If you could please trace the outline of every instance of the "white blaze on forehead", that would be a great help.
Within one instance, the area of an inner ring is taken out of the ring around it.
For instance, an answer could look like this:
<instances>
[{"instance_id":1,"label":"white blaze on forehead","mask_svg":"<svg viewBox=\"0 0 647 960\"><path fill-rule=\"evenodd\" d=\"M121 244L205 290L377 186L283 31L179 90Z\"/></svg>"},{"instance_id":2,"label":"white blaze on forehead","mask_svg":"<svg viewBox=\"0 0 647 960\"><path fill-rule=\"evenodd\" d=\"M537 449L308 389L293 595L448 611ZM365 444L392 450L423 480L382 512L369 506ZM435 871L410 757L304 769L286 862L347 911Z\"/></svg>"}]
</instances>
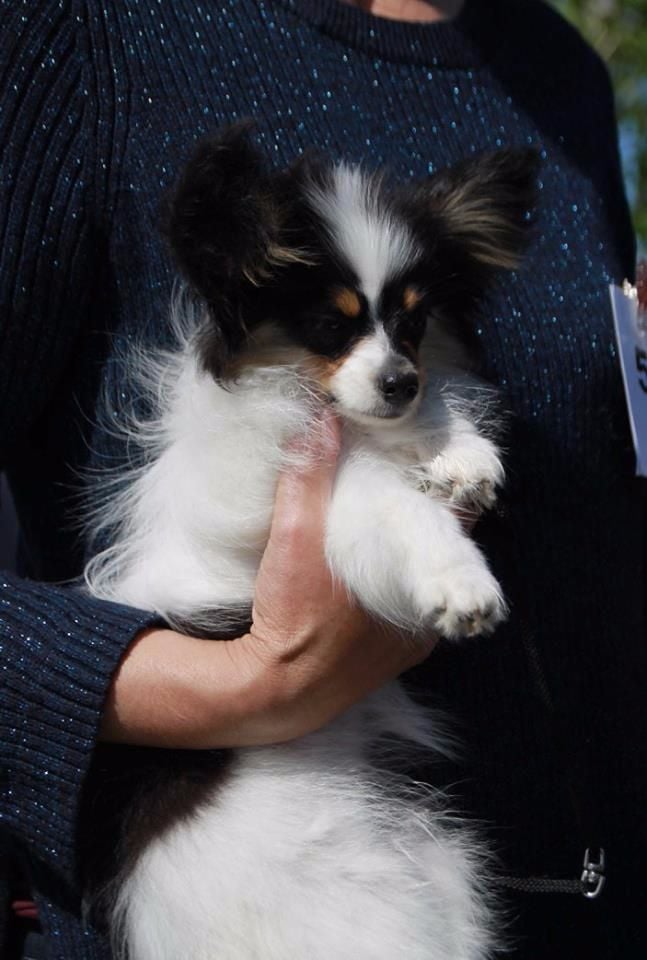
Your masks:
<instances>
[{"instance_id":1,"label":"white blaze on forehead","mask_svg":"<svg viewBox=\"0 0 647 960\"><path fill-rule=\"evenodd\" d=\"M321 217L340 251L358 276L360 287L370 303L374 303L386 282L395 277L414 262L419 252L415 242L405 223L398 221L380 198L379 179L356 168L341 164L333 169L331 179L325 186L314 185L309 189L308 197L314 209Z\"/></svg>"}]
</instances>

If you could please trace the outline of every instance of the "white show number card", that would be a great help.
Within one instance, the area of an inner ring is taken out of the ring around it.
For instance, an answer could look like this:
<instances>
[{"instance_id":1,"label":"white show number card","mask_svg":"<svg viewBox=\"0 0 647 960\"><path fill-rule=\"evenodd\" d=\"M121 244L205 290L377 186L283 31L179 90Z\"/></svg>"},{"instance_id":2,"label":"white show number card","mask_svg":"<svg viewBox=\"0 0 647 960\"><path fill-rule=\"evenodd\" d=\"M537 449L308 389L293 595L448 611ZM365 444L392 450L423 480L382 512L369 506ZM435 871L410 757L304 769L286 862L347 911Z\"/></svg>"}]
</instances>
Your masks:
<instances>
[{"instance_id":1,"label":"white show number card","mask_svg":"<svg viewBox=\"0 0 647 960\"><path fill-rule=\"evenodd\" d=\"M615 285L610 286L611 299L617 340L636 457L636 474L647 478L647 318L639 308L636 288L626 281L622 288Z\"/></svg>"}]
</instances>

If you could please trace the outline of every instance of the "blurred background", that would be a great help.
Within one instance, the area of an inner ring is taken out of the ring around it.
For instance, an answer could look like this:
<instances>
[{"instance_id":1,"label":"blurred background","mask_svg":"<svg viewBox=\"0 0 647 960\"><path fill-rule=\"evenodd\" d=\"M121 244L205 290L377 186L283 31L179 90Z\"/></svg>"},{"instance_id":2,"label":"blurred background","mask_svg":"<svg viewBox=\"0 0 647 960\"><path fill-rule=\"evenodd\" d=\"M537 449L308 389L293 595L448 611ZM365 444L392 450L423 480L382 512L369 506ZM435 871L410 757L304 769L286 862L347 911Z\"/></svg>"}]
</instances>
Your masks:
<instances>
[{"instance_id":1,"label":"blurred background","mask_svg":"<svg viewBox=\"0 0 647 960\"><path fill-rule=\"evenodd\" d=\"M620 144L628 196L638 236L639 252L647 257L647 0L554 0L554 4L580 31L607 63L614 85L620 132Z\"/></svg>"},{"instance_id":2,"label":"blurred background","mask_svg":"<svg viewBox=\"0 0 647 960\"><path fill-rule=\"evenodd\" d=\"M554 4L580 31L597 50L608 65L614 84L620 132L620 144L628 196L638 236L639 252L647 257L647 0L553 0ZM10 497L4 477L0 476L0 569L12 569L16 538L16 525Z\"/></svg>"}]
</instances>

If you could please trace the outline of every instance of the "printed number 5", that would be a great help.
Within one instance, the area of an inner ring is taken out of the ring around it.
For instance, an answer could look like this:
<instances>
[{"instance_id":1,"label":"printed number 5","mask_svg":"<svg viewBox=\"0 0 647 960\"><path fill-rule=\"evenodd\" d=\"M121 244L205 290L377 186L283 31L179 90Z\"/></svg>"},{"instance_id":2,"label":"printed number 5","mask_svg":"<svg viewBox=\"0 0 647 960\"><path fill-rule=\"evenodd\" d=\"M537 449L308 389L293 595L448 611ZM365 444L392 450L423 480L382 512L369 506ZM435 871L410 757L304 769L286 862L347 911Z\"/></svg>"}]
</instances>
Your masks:
<instances>
[{"instance_id":1,"label":"printed number 5","mask_svg":"<svg viewBox=\"0 0 647 960\"><path fill-rule=\"evenodd\" d=\"M638 374L638 382L643 392L647 393L647 352L637 347L635 349L635 361Z\"/></svg>"}]
</instances>

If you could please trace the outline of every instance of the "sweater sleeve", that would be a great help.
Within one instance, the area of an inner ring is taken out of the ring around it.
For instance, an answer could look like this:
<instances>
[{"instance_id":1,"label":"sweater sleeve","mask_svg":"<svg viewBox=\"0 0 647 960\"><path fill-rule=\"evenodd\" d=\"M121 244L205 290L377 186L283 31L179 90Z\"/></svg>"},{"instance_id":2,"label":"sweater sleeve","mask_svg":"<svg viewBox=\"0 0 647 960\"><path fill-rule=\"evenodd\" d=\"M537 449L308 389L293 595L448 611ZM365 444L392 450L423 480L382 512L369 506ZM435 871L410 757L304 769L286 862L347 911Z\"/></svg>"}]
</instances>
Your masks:
<instances>
[{"instance_id":1,"label":"sweater sleeve","mask_svg":"<svg viewBox=\"0 0 647 960\"><path fill-rule=\"evenodd\" d=\"M569 45L574 51L579 50L577 61L565 55L562 67L563 85L573 85L572 73L578 73L577 88L580 102L572 108L588 113L587 131L590 138L581 144L586 159L583 166L596 183L602 212L607 224L609 235L620 273L613 279L620 284L624 278L632 279L635 275L636 253L636 238L626 193L619 144L619 130L613 86L607 65L599 54L585 42L569 23L565 28L571 36ZM550 10L552 17L560 17L556 10Z\"/></svg>"},{"instance_id":2,"label":"sweater sleeve","mask_svg":"<svg viewBox=\"0 0 647 960\"><path fill-rule=\"evenodd\" d=\"M92 98L91 56L81 9L76 10L73 0L0 0L0 143L2 147L0 213L0 464L17 459L32 425L43 412L64 372L83 314L91 274L94 238L93 199L99 192L93 176L93 135L96 122ZM0 823L18 843L61 876L71 879L74 868L74 838L81 788L90 763L107 688L126 647L143 627L158 621L154 615L95 600L77 590L0 576Z\"/></svg>"},{"instance_id":3,"label":"sweater sleeve","mask_svg":"<svg viewBox=\"0 0 647 960\"><path fill-rule=\"evenodd\" d=\"M159 620L152 614L96 600L70 589L23 581L5 575L0 577L0 821L32 854L72 880L74 869L74 843L81 789L90 764L107 689L111 677L123 653L137 632Z\"/></svg>"},{"instance_id":4,"label":"sweater sleeve","mask_svg":"<svg viewBox=\"0 0 647 960\"><path fill-rule=\"evenodd\" d=\"M635 276L637 245L624 183L619 143L619 130L613 89L607 66L597 54L592 53L594 60L595 81L598 94L593 100L599 111L599 117L597 149L604 151L604 170L606 189L601 195L623 276L616 278L619 283L625 278L633 280ZM605 137L599 136L605 130Z\"/></svg>"}]
</instances>

